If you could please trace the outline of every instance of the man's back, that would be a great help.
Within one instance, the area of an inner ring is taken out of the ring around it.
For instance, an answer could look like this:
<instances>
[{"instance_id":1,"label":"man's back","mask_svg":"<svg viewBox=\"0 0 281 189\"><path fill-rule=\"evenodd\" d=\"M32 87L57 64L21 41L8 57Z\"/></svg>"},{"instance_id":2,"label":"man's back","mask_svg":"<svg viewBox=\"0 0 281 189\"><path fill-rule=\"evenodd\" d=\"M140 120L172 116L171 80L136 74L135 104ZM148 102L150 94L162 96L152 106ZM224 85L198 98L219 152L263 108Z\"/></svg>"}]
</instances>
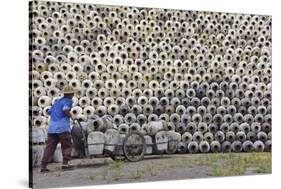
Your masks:
<instances>
[{"instance_id":1,"label":"man's back","mask_svg":"<svg viewBox=\"0 0 281 189\"><path fill-rule=\"evenodd\" d=\"M70 122L69 118L64 112L64 110L70 110L72 106L72 101L70 98L66 97L63 97L57 100L56 100L52 107L50 108L49 113L51 117L50 125L49 126L48 133L60 133L68 131L69 133L70 129Z\"/></svg>"}]
</instances>

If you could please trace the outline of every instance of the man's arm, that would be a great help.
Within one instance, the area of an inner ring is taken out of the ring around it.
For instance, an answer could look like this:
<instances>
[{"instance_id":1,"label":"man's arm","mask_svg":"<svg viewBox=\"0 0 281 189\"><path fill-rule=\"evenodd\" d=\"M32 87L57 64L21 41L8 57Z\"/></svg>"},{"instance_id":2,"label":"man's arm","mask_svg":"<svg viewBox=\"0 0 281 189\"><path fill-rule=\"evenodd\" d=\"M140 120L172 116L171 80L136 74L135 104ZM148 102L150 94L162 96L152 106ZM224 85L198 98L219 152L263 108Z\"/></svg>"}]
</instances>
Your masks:
<instances>
[{"instance_id":1,"label":"man's arm","mask_svg":"<svg viewBox=\"0 0 281 189\"><path fill-rule=\"evenodd\" d=\"M66 109L62 111L70 118L73 119L71 114L70 110Z\"/></svg>"},{"instance_id":2,"label":"man's arm","mask_svg":"<svg viewBox=\"0 0 281 189\"><path fill-rule=\"evenodd\" d=\"M73 120L74 120L74 119L70 111L72 106L72 101L68 101L64 104L63 109L63 111L65 114L66 115Z\"/></svg>"}]
</instances>

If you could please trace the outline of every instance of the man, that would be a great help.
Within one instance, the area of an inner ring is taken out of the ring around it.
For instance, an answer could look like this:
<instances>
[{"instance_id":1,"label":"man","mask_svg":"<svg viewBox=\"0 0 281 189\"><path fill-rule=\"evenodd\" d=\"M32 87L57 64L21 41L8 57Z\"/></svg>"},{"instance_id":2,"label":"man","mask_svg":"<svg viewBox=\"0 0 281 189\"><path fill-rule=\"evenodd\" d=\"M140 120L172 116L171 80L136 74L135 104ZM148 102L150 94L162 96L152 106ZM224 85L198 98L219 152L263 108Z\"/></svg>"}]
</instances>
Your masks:
<instances>
[{"instance_id":1,"label":"man","mask_svg":"<svg viewBox=\"0 0 281 189\"><path fill-rule=\"evenodd\" d=\"M50 114L51 118L48 131L48 137L47 142L41 164L41 172L47 172L51 171L47 168L47 164L52 161L57 145L60 141L62 150L63 160L62 169L69 169L74 167L68 162L71 160L72 143L70 131L70 119L72 116L70 112L72 105L72 98L74 94L74 90L70 86L66 86L63 90L64 96L56 101L55 102L48 112Z\"/></svg>"}]
</instances>

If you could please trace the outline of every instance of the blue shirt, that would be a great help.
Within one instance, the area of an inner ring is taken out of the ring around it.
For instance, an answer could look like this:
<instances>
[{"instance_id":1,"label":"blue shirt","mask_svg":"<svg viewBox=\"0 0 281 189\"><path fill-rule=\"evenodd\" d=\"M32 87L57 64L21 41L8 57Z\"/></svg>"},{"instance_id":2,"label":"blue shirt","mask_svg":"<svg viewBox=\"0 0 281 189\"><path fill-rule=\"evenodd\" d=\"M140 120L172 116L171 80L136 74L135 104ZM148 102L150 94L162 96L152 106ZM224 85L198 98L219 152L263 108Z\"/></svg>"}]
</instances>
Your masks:
<instances>
[{"instance_id":1,"label":"blue shirt","mask_svg":"<svg viewBox=\"0 0 281 189\"><path fill-rule=\"evenodd\" d=\"M48 133L53 134L66 132L70 132L70 118L62 111L66 110L70 110L72 106L72 101L69 97L65 97L65 96L61 98L55 101L55 102L52 106L48 111L51 117L51 120L49 126Z\"/></svg>"}]
</instances>

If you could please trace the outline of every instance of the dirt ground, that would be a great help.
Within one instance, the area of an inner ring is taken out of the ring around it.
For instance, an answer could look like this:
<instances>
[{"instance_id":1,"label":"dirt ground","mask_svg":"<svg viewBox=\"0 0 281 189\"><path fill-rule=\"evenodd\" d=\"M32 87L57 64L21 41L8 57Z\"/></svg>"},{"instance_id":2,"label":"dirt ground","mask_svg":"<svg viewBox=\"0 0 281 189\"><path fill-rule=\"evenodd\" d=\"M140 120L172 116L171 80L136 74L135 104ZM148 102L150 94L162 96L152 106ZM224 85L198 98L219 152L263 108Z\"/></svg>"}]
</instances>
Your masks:
<instances>
[{"instance_id":1,"label":"dirt ground","mask_svg":"<svg viewBox=\"0 0 281 189\"><path fill-rule=\"evenodd\" d=\"M66 171L60 171L60 164L55 163L48 165L52 172L43 174L39 172L39 168L34 168L33 170L34 178L33 176L34 188L42 188L76 186L125 183L170 180L177 180L199 178L203 178L223 176L249 175L258 174L271 174L271 153L218 153L216 154L180 154L168 155L146 156L145 159L139 162L115 161L108 158L78 159L73 160L71 163L75 165L75 169Z\"/></svg>"}]
</instances>

